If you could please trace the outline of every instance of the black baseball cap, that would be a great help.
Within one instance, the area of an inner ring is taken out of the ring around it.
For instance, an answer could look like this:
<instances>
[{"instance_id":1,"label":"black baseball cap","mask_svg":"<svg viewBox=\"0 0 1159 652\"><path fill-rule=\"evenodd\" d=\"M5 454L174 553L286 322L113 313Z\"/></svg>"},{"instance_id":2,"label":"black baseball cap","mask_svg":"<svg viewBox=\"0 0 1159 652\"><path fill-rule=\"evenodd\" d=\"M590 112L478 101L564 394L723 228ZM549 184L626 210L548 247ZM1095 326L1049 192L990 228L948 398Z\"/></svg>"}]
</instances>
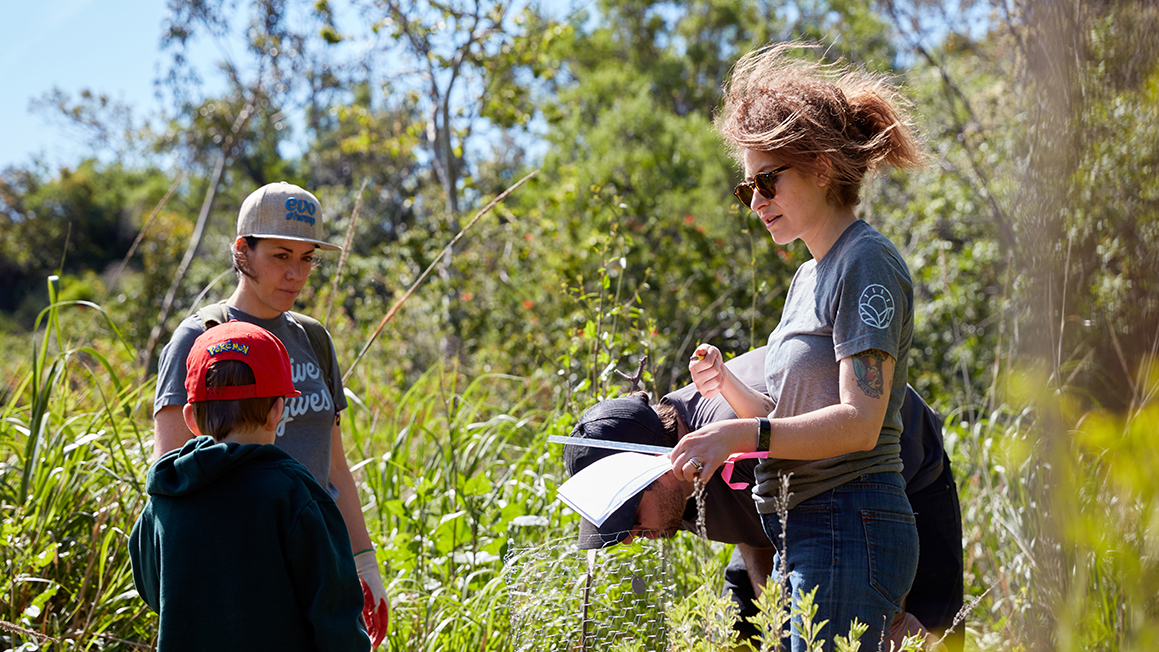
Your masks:
<instances>
[{"instance_id":1,"label":"black baseball cap","mask_svg":"<svg viewBox=\"0 0 1159 652\"><path fill-rule=\"evenodd\" d=\"M601 401L584 412L572 430L572 437L576 437L670 447L676 444L676 433L667 433L655 411L649 406L646 395L641 394ZM619 543L628 537L636 522L636 513L644 490L640 490L619 507L599 526L581 517L579 549L601 548ZM573 475L600 459L618 453L614 450L568 444L564 448L564 462L569 475Z\"/></svg>"}]
</instances>

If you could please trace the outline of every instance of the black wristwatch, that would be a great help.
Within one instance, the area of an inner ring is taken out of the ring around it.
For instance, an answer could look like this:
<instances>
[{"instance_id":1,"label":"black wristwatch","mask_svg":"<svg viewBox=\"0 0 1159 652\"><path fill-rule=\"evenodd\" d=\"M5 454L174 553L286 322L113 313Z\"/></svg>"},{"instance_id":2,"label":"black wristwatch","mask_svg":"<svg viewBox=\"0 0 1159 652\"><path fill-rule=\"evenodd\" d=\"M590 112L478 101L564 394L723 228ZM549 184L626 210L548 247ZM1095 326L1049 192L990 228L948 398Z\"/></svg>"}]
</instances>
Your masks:
<instances>
[{"instance_id":1,"label":"black wristwatch","mask_svg":"<svg viewBox=\"0 0 1159 652\"><path fill-rule=\"evenodd\" d=\"M757 452L763 451L767 452L770 448L771 444L771 423L769 419L764 417L757 417L756 419L758 426L758 431Z\"/></svg>"}]
</instances>

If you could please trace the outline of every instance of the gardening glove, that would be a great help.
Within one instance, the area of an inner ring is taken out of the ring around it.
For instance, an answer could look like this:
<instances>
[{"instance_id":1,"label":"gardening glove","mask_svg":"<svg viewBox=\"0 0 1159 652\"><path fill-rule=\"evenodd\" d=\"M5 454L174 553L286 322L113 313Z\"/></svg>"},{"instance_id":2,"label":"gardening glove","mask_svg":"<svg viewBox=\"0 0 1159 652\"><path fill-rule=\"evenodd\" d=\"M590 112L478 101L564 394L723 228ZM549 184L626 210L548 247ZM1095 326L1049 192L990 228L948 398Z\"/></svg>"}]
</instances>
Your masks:
<instances>
[{"instance_id":1,"label":"gardening glove","mask_svg":"<svg viewBox=\"0 0 1159 652\"><path fill-rule=\"evenodd\" d=\"M389 621L389 604L374 551L370 549L354 555L355 562L363 593L364 601L363 617L366 623L367 631L372 643L372 649L377 648L385 638Z\"/></svg>"}]
</instances>

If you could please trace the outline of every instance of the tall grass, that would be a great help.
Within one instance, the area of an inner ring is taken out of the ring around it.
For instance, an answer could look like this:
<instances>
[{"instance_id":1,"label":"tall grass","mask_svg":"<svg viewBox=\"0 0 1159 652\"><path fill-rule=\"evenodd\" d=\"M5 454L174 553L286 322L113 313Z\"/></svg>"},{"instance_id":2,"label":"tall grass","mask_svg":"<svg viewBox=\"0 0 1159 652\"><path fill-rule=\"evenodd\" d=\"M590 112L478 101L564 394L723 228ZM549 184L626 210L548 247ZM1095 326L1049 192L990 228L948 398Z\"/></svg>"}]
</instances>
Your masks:
<instances>
[{"instance_id":1,"label":"tall grass","mask_svg":"<svg viewBox=\"0 0 1159 652\"><path fill-rule=\"evenodd\" d=\"M1008 376L1002 393L1012 408L1001 408L972 423L951 418L945 436L957 472L963 512L967 590L979 603L968 621L972 644L982 649L1063 650L1159 650L1159 486L1153 471L1159 461L1159 405L1156 401L1159 376L1145 360L1140 375L1148 380L1135 406L1125 414L1078 408L1081 403L1047 374L1025 369Z\"/></svg>"},{"instance_id":2,"label":"tall grass","mask_svg":"<svg viewBox=\"0 0 1159 652\"><path fill-rule=\"evenodd\" d=\"M382 369L365 369L353 385L342 425L368 523L392 599L391 627L385 650L508 650L514 642L502 560L508 551L573 537L579 519L554 498L564 475L559 452L543 444L548 434L568 434L580 408L610 391L608 365L636 342L628 327L594 347L582 340L572 353L591 350L600 373L576 375L589 383L589 392L561 391L553 372L530 378L491 374L469 377L452 365L436 365L410 386L397 385ZM1159 376L1152 364L1140 376L1138 396L1130 413L1079 412L1063 390L1027 372L1008 377L990 413L972 419L964 409L947 422L946 444L955 465L963 507L968 593L982 600L968 618L968 649L1065 649L1150 650L1159 645L1159 500L1158 466ZM155 642L156 618L135 594L126 548L127 534L145 499L141 485L150 459L152 380L137 383L132 352L106 317L104 333L91 345L70 340L86 317L105 312L95 304L57 301L55 279L33 340L7 361L0 407L0 649L149 649ZM676 590L668 637L674 649L729 650L727 605L718 599L720 571L730 549L682 535L669 543Z\"/></svg>"},{"instance_id":3,"label":"tall grass","mask_svg":"<svg viewBox=\"0 0 1159 652\"><path fill-rule=\"evenodd\" d=\"M86 302L56 302L57 279L49 279L50 306L37 318L38 333L43 326L43 336L32 344L29 366L13 381L0 412L0 527L2 574L0 578L0 619L6 643L52 643L79 649L102 648L122 640L150 642L152 628L134 591L124 541L128 528L142 503L141 489L143 436L132 415L142 395L151 393L151 386L122 383L106 353L90 346L74 346L64 338L60 316L62 309L101 309Z\"/></svg>"},{"instance_id":4,"label":"tall grass","mask_svg":"<svg viewBox=\"0 0 1159 652\"><path fill-rule=\"evenodd\" d=\"M537 537L561 531L560 514L553 501L558 475L542 446L533 445L540 432L557 426L550 412L527 403L536 390L523 379L492 374L467 382L450 367L439 365L409 388L377 387L374 396L354 397L347 417L352 445L347 455L363 485L361 490L372 538L376 540L392 600L391 649L429 650L446 649L501 650L509 647L509 633L503 606L502 560L510 539L529 526L542 531ZM547 517L526 527L517 518L529 514ZM498 400L498 395L511 395L511 385L519 390L514 404Z\"/></svg>"}]
</instances>

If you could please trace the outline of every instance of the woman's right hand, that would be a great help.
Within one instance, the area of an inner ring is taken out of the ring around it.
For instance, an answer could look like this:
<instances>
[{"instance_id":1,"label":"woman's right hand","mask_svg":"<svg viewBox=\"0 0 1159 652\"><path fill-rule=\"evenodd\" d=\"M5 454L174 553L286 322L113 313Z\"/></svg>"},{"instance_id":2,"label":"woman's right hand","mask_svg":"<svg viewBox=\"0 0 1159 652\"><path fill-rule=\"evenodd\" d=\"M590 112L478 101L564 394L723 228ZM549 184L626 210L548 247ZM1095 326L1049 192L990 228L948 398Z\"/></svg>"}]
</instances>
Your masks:
<instances>
[{"instance_id":1,"label":"woman's right hand","mask_svg":"<svg viewBox=\"0 0 1159 652\"><path fill-rule=\"evenodd\" d=\"M689 361L689 370L698 392L705 398L713 398L721 393L727 374L723 361L723 357L718 348L712 345L702 343L697 347Z\"/></svg>"},{"instance_id":2,"label":"woman's right hand","mask_svg":"<svg viewBox=\"0 0 1159 652\"><path fill-rule=\"evenodd\" d=\"M711 423L682 437L669 455L673 465L673 474L678 480L691 482L698 474L702 480L707 481L725 462L729 456L735 453L753 452L756 441L755 433L756 423L751 419L731 419Z\"/></svg>"}]
</instances>

